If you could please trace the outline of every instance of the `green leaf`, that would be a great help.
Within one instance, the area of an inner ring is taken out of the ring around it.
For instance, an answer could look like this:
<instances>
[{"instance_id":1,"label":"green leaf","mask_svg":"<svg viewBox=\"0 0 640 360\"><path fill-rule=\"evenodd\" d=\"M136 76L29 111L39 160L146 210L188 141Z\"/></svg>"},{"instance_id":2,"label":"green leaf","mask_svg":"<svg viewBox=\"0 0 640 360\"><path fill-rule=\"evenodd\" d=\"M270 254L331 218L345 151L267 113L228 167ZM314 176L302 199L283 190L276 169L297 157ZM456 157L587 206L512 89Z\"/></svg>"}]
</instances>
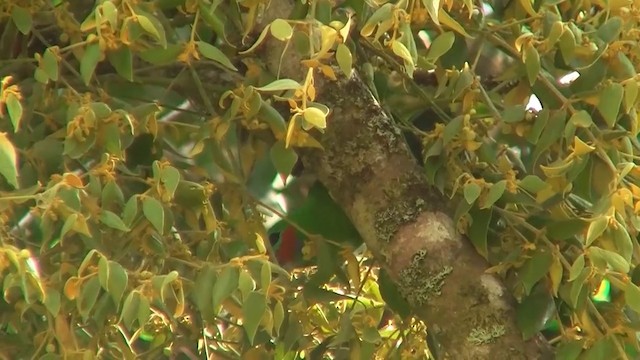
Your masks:
<instances>
[{"instance_id":1,"label":"green leaf","mask_svg":"<svg viewBox=\"0 0 640 360\"><path fill-rule=\"evenodd\" d=\"M585 245L589 246L594 241L602 235L608 227L609 219L607 216L602 216L590 222L587 232L586 237L586 241Z\"/></svg>"},{"instance_id":2,"label":"green leaf","mask_svg":"<svg viewBox=\"0 0 640 360\"><path fill-rule=\"evenodd\" d=\"M257 87L256 90L263 91L274 91L295 90L301 88L301 85L297 82L293 80L289 79L280 79L272 82L262 87Z\"/></svg>"},{"instance_id":3,"label":"green leaf","mask_svg":"<svg viewBox=\"0 0 640 360\"><path fill-rule=\"evenodd\" d=\"M482 189L477 183L473 182L468 182L470 183L465 184L463 188L463 192L464 196L465 199L468 204L472 204L477 200L481 193Z\"/></svg>"},{"instance_id":4,"label":"green leaf","mask_svg":"<svg viewBox=\"0 0 640 360\"><path fill-rule=\"evenodd\" d=\"M476 248L479 253L485 258L488 256L487 239L487 235L492 216L492 211L490 207L489 209L472 211L470 212L473 222L470 227L468 234L469 238Z\"/></svg>"},{"instance_id":5,"label":"green leaf","mask_svg":"<svg viewBox=\"0 0 640 360\"><path fill-rule=\"evenodd\" d=\"M151 15L147 16L139 14L136 15L138 22L143 29L158 41L161 46L166 48L167 45L165 33L164 29L157 19L153 18Z\"/></svg>"},{"instance_id":6,"label":"green leaf","mask_svg":"<svg viewBox=\"0 0 640 360\"><path fill-rule=\"evenodd\" d=\"M298 159L297 153L291 148L286 148L283 140L277 142L271 147L270 154L271 159L278 173L282 176L289 176L294 166Z\"/></svg>"},{"instance_id":7,"label":"green leaf","mask_svg":"<svg viewBox=\"0 0 640 360\"><path fill-rule=\"evenodd\" d=\"M447 124L444 130L442 139L443 141L443 145L446 145L458 135L460 134L464 123L464 116L457 116Z\"/></svg>"},{"instance_id":8,"label":"green leaf","mask_svg":"<svg viewBox=\"0 0 640 360\"><path fill-rule=\"evenodd\" d=\"M519 186L526 191L535 194L547 186L546 182L545 182L539 177L535 175L526 175L523 179L519 181Z\"/></svg>"},{"instance_id":9,"label":"green leaf","mask_svg":"<svg viewBox=\"0 0 640 360\"><path fill-rule=\"evenodd\" d=\"M175 168L170 166L162 169L160 176L160 178L170 196L173 197L178 186L180 182L181 178L180 172Z\"/></svg>"},{"instance_id":10,"label":"green leaf","mask_svg":"<svg viewBox=\"0 0 640 360\"><path fill-rule=\"evenodd\" d=\"M103 210L100 215L100 221L104 224L114 229L119 230L125 232L130 231L130 228L126 226L122 219L112 212L107 210Z\"/></svg>"},{"instance_id":11,"label":"green leaf","mask_svg":"<svg viewBox=\"0 0 640 360\"><path fill-rule=\"evenodd\" d=\"M548 224L546 228L546 232L550 239L557 240L565 240L570 238L582 232L586 226L586 222L580 219L568 219L566 220L553 221Z\"/></svg>"},{"instance_id":12,"label":"green leaf","mask_svg":"<svg viewBox=\"0 0 640 360\"><path fill-rule=\"evenodd\" d=\"M192 295L195 304L201 314L203 320L207 321L211 321L214 317L213 288L217 282L216 279L217 273L214 267L210 264L206 264L198 273L194 283L194 287Z\"/></svg>"},{"instance_id":13,"label":"green leaf","mask_svg":"<svg viewBox=\"0 0 640 360\"><path fill-rule=\"evenodd\" d=\"M183 51L183 47L178 44L169 44L166 48L158 47L148 49L143 51L137 52L137 55L144 60L152 64L161 66L170 64L176 61L178 57Z\"/></svg>"},{"instance_id":14,"label":"green leaf","mask_svg":"<svg viewBox=\"0 0 640 360\"><path fill-rule=\"evenodd\" d=\"M225 28L225 24L221 18L216 14L217 3L215 2L212 4L203 0L199 0L198 4L200 11L200 15L207 25L215 32L218 37L222 39L226 39ZM175 6L170 7L175 9Z\"/></svg>"},{"instance_id":15,"label":"green leaf","mask_svg":"<svg viewBox=\"0 0 640 360\"><path fill-rule=\"evenodd\" d=\"M232 266L226 266L222 271L213 288L212 293L212 303L215 310L219 305L237 289L239 284L239 278L240 274L237 268Z\"/></svg>"},{"instance_id":16,"label":"green leaf","mask_svg":"<svg viewBox=\"0 0 640 360\"><path fill-rule=\"evenodd\" d=\"M31 31L33 22L31 14L28 10L20 6L14 5L11 12L11 17L14 23L20 32L25 35Z\"/></svg>"},{"instance_id":17,"label":"green leaf","mask_svg":"<svg viewBox=\"0 0 640 360\"><path fill-rule=\"evenodd\" d=\"M263 100L258 114L258 118L262 121L266 122L269 126L275 137L280 139L285 137L286 129L286 124L285 120L281 114L272 106L267 102Z\"/></svg>"},{"instance_id":18,"label":"green leaf","mask_svg":"<svg viewBox=\"0 0 640 360\"><path fill-rule=\"evenodd\" d=\"M273 326L276 336L280 336L280 329L284 320L285 314L283 305L281 301L277 300L275 300L275 304L273 308Z\"/></svg>"},{"instance_id":19,"label":"green leaf","mask_svg":"<svg viewBox=\"0 0 640 360\"><path fill-rule=\"evenodd\" d=\"M113 300L118 308L121 300L128 285L128 275L125 269L118 263L114 261L108 261L109 273L109 278L107 282L107 286L105 290L110 294Z\"/></svg>"},{"instance_id":20,"label":"green leaf","mask_svg":"<svg viewBox=\"0 0 640 360\"><path fill-rule=\"evenodd\" d=\"M565 27L564 31L560 37L558 45L559 45L560 51L565 64L569 64L575 57L576 45L576 40L575 36L572 31Z\"/></svg>"},{"instance_id":21,"label":"green leaf","mask_svg":"<svg viewBox=\"0 0 640 360\"><path fill-rule=\"evenodd\" d=\"M502 120L506 123L514 123L521 122L525 119L526 109L524 105L514 105L506 107L502 114Z\"/></svg>"},{"instance_id":22,"label":"green leaf","mask_svg":"<svg viewBox=\"0 0 640 360\"><path fill-rule=\"evenodd\" d=\"M44 304L49 313L55 317L59 313L61 306L61 296L60 292L54 289L47 288L45 293Z\"/></svg>"},{"instance_id":23,"label":"green leaf","mask_svg":"<svg viewBox=\"0 0 640 360\"><path fill-rule=\"evenodd\" d=\"M0 173L7 181L11 185L15 188L19 187L18 183L17 174L17 157L15 148L9 138L8 138L6 133L0 132Z\"/></svg>"},{"instance_id":24,"label":"green leaf","mask_svg":"<svg viewBox=\"0 0 640 360\"><path fill-rule=\"evenodd\" d=\"M617 271L623 274L627 274L630 269L630 263L623 257L617 253L597 247L593 246L588 249L588 256L593 262L597 262L599 260L603 260L607 264L615 271Z\"/></svg>"},{"instance_id":25,"label":"green leaf","mask_svg":"<svg viewBox=\"0 0 640 360\"><path fill-rule=\"evenodd\" d=\"M582 300L588 295L583 289L586 281L590 273L590 268L583 268L579 275L572 281L569 295L570 305L575 309L578 304ZM582 294L583 298L580 298Z\"/></svg>"},{"instance_id":26,"label":"green leaf","mask_svg":"<svg viewBox=\"0 0 640 360\"><path fill-rule=\"evenodd\" d=\"M609 128L613 128L617 120L617 119L624 94L624 89L622 85L618 83L612 83L599 93L600 95L597 107L598 110L603 117Z\"/></svg>"},{"instance_id":27,"label":"green leaf","mask_svg":"<svg viewBox=\"0 0 640 360\"><path fill-rule=\"evenodd\" d=\"M547 128L547 124L549 120L550 112L548 109L544 108L539 112L537 114L533 125L526 137L527 141L528 141L532 144L537 144L543 131Z\"/></svg>"},{"instance_id":28,"label":"green leaf","mask_svg":"<svg viewBox=\"0 0 640 360\"><path fill-rule=\"evenodd\" d=\"M103 17L106 18L110 25L112 29L116 29L118 25L117 10L116 6L115 5L112 1L107 0L103 2L101 6Z\"/></svg>"},{"instance_id":29,"label":"green leaf","mask_svg":"<svg viewBox=\"0 0 640 360\"><path fill-rule=\"evenodd\" d=\"M126 203L123 211L122 218L123 222L128 226L132 225L135 218L138 213L138 197L134 194Z\"/></svg>"},{"instance_id":30,"label":"green leaf","mask_svg":"<svg viewBox=\"0 0 640 360\"><path fill-rule=\"evenodd\" d=\"M345 44L341 43L337 46L336 53L336 58L338 65L343 73L348 77L350 77L352 73L353 65L353 58L351 52Z\"/></svg>"},{"instance_id":31,"label":"green leaf","mask_svg":"<svg viewBox=\"0 0 640 360\"><path fill-rule=\"evenodd\" d=\"M486 209L492 206L497 201L501 198L504 193L507 184L506 180L502 180L492 185L485 199L484 200L481 208Z\"/></svg>"},{"instance_id":32,"label":"green leaf","mask_svg":"<svg viewBox=\"0 0 640 360\"><path fill-rule=\"evenodd\" d=\"M281 19L275 19L271 24L270 29L272 36L281 41L290 39L293 34L293 29L289 23L285 20Z\"/></svg>"},{"instance_id":33,"label":"green leaf","mask_svg":"<svg viewBox=\"0 0 640 360\"><path fill-rule=\"evenodd\" d=\"M88 317L96 302L101 289L100 282L97 276L93 276L84 282L80 292L80 296L76 299L76 303L79 314L86 320Z\"/></svg>"},{"instance_id":34,"label":"green leaf","mask_svg":"<svg viewBox=\"0 0 640 360\"><path fill-rule=\"evenodd\" d=\"M426 8L429 15L432 20L436 25L440 25L439 20L439 15L441 6L440 4L440 0L422 0L422 2L425 7Z\"/></svg>"},{"instance_id":35,"label":"green leaf","mask_svg":"<svg viewBox=\"0 0 640 360\"><path fill-rule=\"evenodd\" d=\"M627 305L635 312L640 314L640 288L632 282L627 282L625 289L625 301Z\"/></svg>"},{"instance_id":36,"label":"green leaf","mask_svg":"<svg viewBox=\"0 0 640 360\"><path fill-rule=\"evenodd\" d=\"M580 360L599 360L612 358L611 357L612 354L616 353L616 348L613 341L612 337L610 337L615 335L610 335L601 338L594 343L590 348L586 349Z\"/></svg>"},{"instance_id":37,"label":"green leaf","mask_svg":"<svg viewBox=\"0 0 640 360\"><path fill-rule=\"evenodd\" d=\"M243 326L246 332L250 344L253 345L255 336L257 332L258 327L267 308L266 300L266 296L259 292L250 292L244 301L242 306L243 320Z\"/></svg>"},{"instance_id":38,"label":"green leaf","mask_svg":"<svg viewBox=\"0 0 640 360\"><path fill-rule=\"evenodd\" d=\"M54 80L52 81L57 81L59 77L59 69L58 58L51 49L52 48L47 48L44 53L42 61L43 68L47 75L49 79Z\"/></svg>"},{"instance_id":39,"label":"green leaf","mask_svg":"<svg viewBox=\"0 0 640 360\"><path fill-rule=\"evenodd\" d=\"M606 22L599 27L596 33L599 38L606 43L609 44L618 39L621 32L622 31L623 21L620 17L614 16L609 18Z\"/></svg>"},{"instance_id":40,"label":"green leaf","mask_svg":"<svg viewBox=\"0 0 640 360\"><path fill-rule=\"evenodd\" d=\"M543 278L548 274L551 265L553 261L553 254L547 249L543 248L539 248L530 259L527 260L519 271L519 278L523 285L525 290L525 294L529 294L532 288Z\"/></svg>"},{"instance_id":41,"label":"green leaf","mask_svg":"<svg viewBox=\"0 0 640 360\"><path fill-rule=\"evenodd\" d=\"M631 262L632 257L633 253L633 242L629 234L624 225L616 220L616 224L611 230L613 236L613 240L615 245L617 249L617 253L623 257L627 262Z\"/></svg>"},{"instance_id":42,"label":"green leaf","mask_svg":"<svg viewBox=\"0 0 640 360\"><path fill-rule=\"evenodd\" d=\"M202 41L197 41L196 43L198 47L199 52L204 56L209 59L210 59L219 63L225 67L234 71L237 71L237 69L223 52L216 47L206 42Z\"/></svg>"},{"instance_id":43,"label":"green leaf","mask_svg":"<svg viewBox=\"0 0 640 360\"><path fill-rule=\"evenodd\" d=\"M101 51L98 43L92 43L86 47L83 55L80 62L80 73L85 85L89 85L90 82L101 56Z\"/></svg>"},{"instance_id":44,"label":"green leaf","mask_svg":"<svg viewBox=\"0 0 640 360\"><path fill-rule=\"evenodd\" d=\"M455 38L455 34L449 31L441 34L435 38L430 46L427 54L426 59L431 61L435 61L450 50L454 44Z\"/></svg>"},{"instance_id":45,"label":"green leaf","mask_svg":"<svg viewBox=\"0 0 640 360\"><path fill-rule=\"evenodd\" d=\"M143 198L143 213L145 216L151 223L159 234L164 234L164 229L165 215L163 205L156 199L148 196Z\"/></svg>"},{"instance_id":46,"label":"green leaf","mask_svg":"<svg viewBox=\"0 0 640 360\"><path fill-rule=\"evenodd\" d=\"M585 261L583 253L576 258L570 269L568 282L569 281L573 281L578 278L582 272L585 266Z\"/></svg>"},{"instance_id":47,"label":"green leaf","mask_svg":"<svg viewBox=\"0 0 640 360\"><path fill-rule=\"evenodd\" d=\"M558 345L556 352L555 360L576 360L582 351L583 347L584 347L585 339L581 339L579 340L574 340L564 341Z\"/></svg>"},{"instance_id":48,"label":"green leaf","mask_svg":"<svg viewBox=\"0 0 640 360\"><path fill-rule=\"evenodd\" d=\"M141 295L136 289L127 296L124 302L121 313L120 318L120 322L122 322L127 329L132 330L133 323L138 317L140 310L140 302Z\"/></svg>"},{"instance_id":49,"label":"green leaf","mask_svg":"<svg viewBox=\"0 0 640 360\"><path fill-rule=\"evenodd\" d=\"M526 341L530 339L543 329L545 325L554 313L555 307L553 296L545 290L543 286L539 286L537 290L533 292L529 295L518 305L517 309L516 318L517 324L523 334L523 337Z\"/></svg>"},{"instance_id":50,"label":"green leaf","mask_svg":"<svg viewBox=\"0 0 640 360\"><path fill-rule=\"evenodd\" d=\"M530 43L528 43L525 50L524 55L524 61L527 75L529 82L531 86L535 83L540 72L540 57L538 52L534 46Z\"/></svg>"},{"instance_id":51,"label":"green leaf","mask_svg":"<svg viewBox=\"0 0 640 360\"><path fill-rule=\"evenodd\" d=\"M587 128L591 126L593 122L591 115L585 110L581 110L576 112L571 116L570 121L568 122L573 124L577 127L583 128Z\"/></svg>"},{"instance_id":52,"label":"green leaf","mask_svg":"<svg viewBox=\"0 0 640 360\"><path fill-rule=\"evenodd\" d=\"M406 318L410 313L410 308L409 304L406 300L400 293L397 287L385 270L381 269L378 277L378 281L380 293L386 304L401 317Z\"/></svg>"},{"instance_id":53,"label":"green leaf","mask_svg":"<svg viewBox=\"0 0 640 360\"><path fill-rule=\"evenodd\" d=\"M23 114L23 108L21 103L17 96L13 93L9 92L6 97L6 103L7 111L13 127L15 133L18 131Z\"/></svg>"},{"instance_id":54,"label":"green leaf","mask_svg":"<svg viewBox=\"0 0 640 360\"><path fill-rule=\"evenodd\" d=\"M121 45L118 49L107 53L107 56L109 61L115 69L117 73L125 79L129 81L133 81L133 58L131 50L128 46Z\"/></svg>"}]
</instances>

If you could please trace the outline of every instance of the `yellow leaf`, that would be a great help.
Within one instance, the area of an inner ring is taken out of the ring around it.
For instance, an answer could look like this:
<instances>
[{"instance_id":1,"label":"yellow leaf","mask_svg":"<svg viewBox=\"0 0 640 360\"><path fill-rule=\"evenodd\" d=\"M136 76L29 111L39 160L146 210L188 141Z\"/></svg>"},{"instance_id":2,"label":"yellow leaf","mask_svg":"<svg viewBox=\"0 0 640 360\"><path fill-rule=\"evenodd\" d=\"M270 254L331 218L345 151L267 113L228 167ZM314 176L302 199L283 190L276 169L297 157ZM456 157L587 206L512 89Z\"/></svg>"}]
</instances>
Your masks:
<instances>
[{"instance_id":1,"label":"yellow leaf","mask_svg":"<svg viewBox=\"0 0 640 360\"><path fill-rule=\"evenodd\" d=\"M343 251L343 255L346 259L346 263L347 273L350 279L353 284L353 289L357 290L360 286L360 276L359 265L358 261L353 252L349 251Z\"/></svg>"},{"instance_id":2,"label":"yellow leaf","mask_svg":"<svg viewBox=\"0 0 640 360\"><path fill-rule=\"evenodd\" d=\"M285 141L285 148L289 148L291 141L295 128L297 125L298 117L301 115L298 113L293 115L291 119L288 127L286 136Z\"/></svg>"},{"instance_id":3,"label":"yellow leaf","mask_svg":"<svg viewBox=\"0 0 640 360\"><path fill-rule=\"evenodd\" d=\"M330 79L335 81L337 78L334 71L331 66L326 65L322 65L321 68L320 68L323 74ZM310 89L312 88L311 86ZM315 93L314 96L315 98Z\"/></svg>"},{"instance_id":4,"label":"yellow leaf","mask_svg":"<svg viewBox=\"0 0 640 360\"><path fill-rule=\"evenodd\" d=\"M400 57L405 61L413 64L413 60L411 55L409 51L406 46L399 41L395 40L394 39L391 43L391 47L394 53L395 54Z\"/></svg>"},{"instance_id":5,"label":"yellow leaf","mask_svg":"<svg viewBox=\"0 0 640 360\"><path fill-rule=\"evenodd\" d=\"M66 173L62 176L66 184L75 188L82 188L85 186L84 185L80 177L72 173Z\"/></svg>"},{"instance_id":6,"label":"yellow leaf","mask_svg":"<svg viewBox=\"0 0 640 360\"><path fill-rule=\"evenodd\" d=\"M520 0L520 3L524 9L529 15L533 17L537 16L537 14L535 10L533 9L532 5L531 0Z\"/></svg>"},{"instance_id":7,"label":"yellow leaf","mask_svg":"<svg viewBox=\"0 0 640 360\"><path fill-rule=\"evenodd\" d=\"M579 156L587 154L595 150L595 147L589 145L584 142L577 136L575 136L574 139L573 149L573 153L577 156Z\"/></svg>"},{"instance_id":8,"label":"yellow leaf","mask_svg":"<svg viewBox=\"0 0 640 360\"><path fill-rule=\"evenodd\" d=\"M574 160L572 159L567 161L561 161L557 164L552 165L548 166L540 165L540 167L547 177L553 177L560 176L567 172L573 164Z\"/></svg>"}]
</instances>

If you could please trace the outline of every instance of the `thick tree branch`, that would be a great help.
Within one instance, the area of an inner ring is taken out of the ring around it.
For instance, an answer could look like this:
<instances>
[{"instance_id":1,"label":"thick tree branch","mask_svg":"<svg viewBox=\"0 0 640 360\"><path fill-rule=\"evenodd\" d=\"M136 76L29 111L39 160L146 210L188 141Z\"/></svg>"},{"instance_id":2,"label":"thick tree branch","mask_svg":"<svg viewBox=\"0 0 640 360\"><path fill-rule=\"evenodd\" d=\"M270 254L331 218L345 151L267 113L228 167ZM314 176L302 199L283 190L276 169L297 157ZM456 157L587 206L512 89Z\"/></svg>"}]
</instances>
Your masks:
<instances>
[{"instance_id":1,"label":"thick tree branch","mask_svg":"<svg viewBox=\"0 0 640 360\"><path fill-rule=\"evenodd\" d=\"M449 212L447 199L426 183L420 167L412 156L403 137L356 73L349 80L343 77L336 81L319 80L323 75L317 74L316 87L319 101L332 109L327 130L321 138L325 151L303 151L304 166L313 171L347 213L367 244L388 271L414 310L426 323L441 345L440 357L448 359L551 359L551 349L541 336L524 342L516 324L513 298L495 275L485 274L487 264L478 254L469 241L458 234ZM276 74L279 65L282 77L302 79L306 71L299 64L299 59L293 53L284 55L285 63L281 65L283 46L278 41L269 41L264 48L267 63ZM276 17L287 18L286 1L280 0L276 8L265 17L267 21Z\"/></svg>"}]
</instances>

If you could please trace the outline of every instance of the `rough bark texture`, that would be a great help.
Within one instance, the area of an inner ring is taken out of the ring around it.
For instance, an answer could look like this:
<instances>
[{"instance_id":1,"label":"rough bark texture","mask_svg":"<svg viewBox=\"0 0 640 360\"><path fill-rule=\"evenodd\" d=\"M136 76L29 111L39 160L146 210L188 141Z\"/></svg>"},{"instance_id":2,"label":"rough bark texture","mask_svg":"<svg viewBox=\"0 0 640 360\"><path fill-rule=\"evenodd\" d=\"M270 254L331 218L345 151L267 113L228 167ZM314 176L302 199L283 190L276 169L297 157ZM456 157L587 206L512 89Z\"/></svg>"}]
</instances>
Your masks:
<instances>
[{"instance_id":1,"label":"rough bark texture","mask_svg":"<svg viewBox=\"0 0 640 360\"><path fill-rule=\"evenodd\" d=\"M487 264L478 254L469 241L457 233L449 212L447 199L426 183L422 170L411 154L402 135L379 105L363 81L355 73L349 80L343 77L336 81L320 80L322 75L316 74L317 101L326 105L331 109L326 132L319 138L325 151L303 151L304 168L313 171L327 188L336 202L343 207L369 247L386 268L414 310L427 324L441 346L438 352L442 359L542 359L553 358L548 345L541 336L525 342L516 324L513 299L499 279L486 273ZM306 71L301 68L294 53L281 57L283 47L276 41L270 41L264 48L267 63L273 72L298 80L303 79ZM265 22L277 17L286 18L288 1L280 0L265 16Z\"/></svg>"}]
</instances>

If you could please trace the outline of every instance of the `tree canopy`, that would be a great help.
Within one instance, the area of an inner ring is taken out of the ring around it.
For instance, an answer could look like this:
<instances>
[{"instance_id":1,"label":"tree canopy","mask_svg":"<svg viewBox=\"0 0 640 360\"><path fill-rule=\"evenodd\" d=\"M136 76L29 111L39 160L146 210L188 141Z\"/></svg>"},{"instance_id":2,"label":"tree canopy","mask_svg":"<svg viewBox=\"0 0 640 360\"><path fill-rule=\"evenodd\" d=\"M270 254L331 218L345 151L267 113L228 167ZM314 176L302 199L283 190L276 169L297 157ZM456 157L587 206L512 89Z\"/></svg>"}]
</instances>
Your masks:
<instances>
[{"instance_id":1,"label":"tree canopy","mask_svg":"<svg viewBox=\"0 0 640 360\"><path fill-rule=\"evenodd\" d=\"M0 299L0 355L7 359L44 358L313 359L430 358L479 359L631 359L639 357L640 269L640 170L638 166L639 0L463 0L0 0L0 273L3 295Z\"/></svg>"}]
</instances>

